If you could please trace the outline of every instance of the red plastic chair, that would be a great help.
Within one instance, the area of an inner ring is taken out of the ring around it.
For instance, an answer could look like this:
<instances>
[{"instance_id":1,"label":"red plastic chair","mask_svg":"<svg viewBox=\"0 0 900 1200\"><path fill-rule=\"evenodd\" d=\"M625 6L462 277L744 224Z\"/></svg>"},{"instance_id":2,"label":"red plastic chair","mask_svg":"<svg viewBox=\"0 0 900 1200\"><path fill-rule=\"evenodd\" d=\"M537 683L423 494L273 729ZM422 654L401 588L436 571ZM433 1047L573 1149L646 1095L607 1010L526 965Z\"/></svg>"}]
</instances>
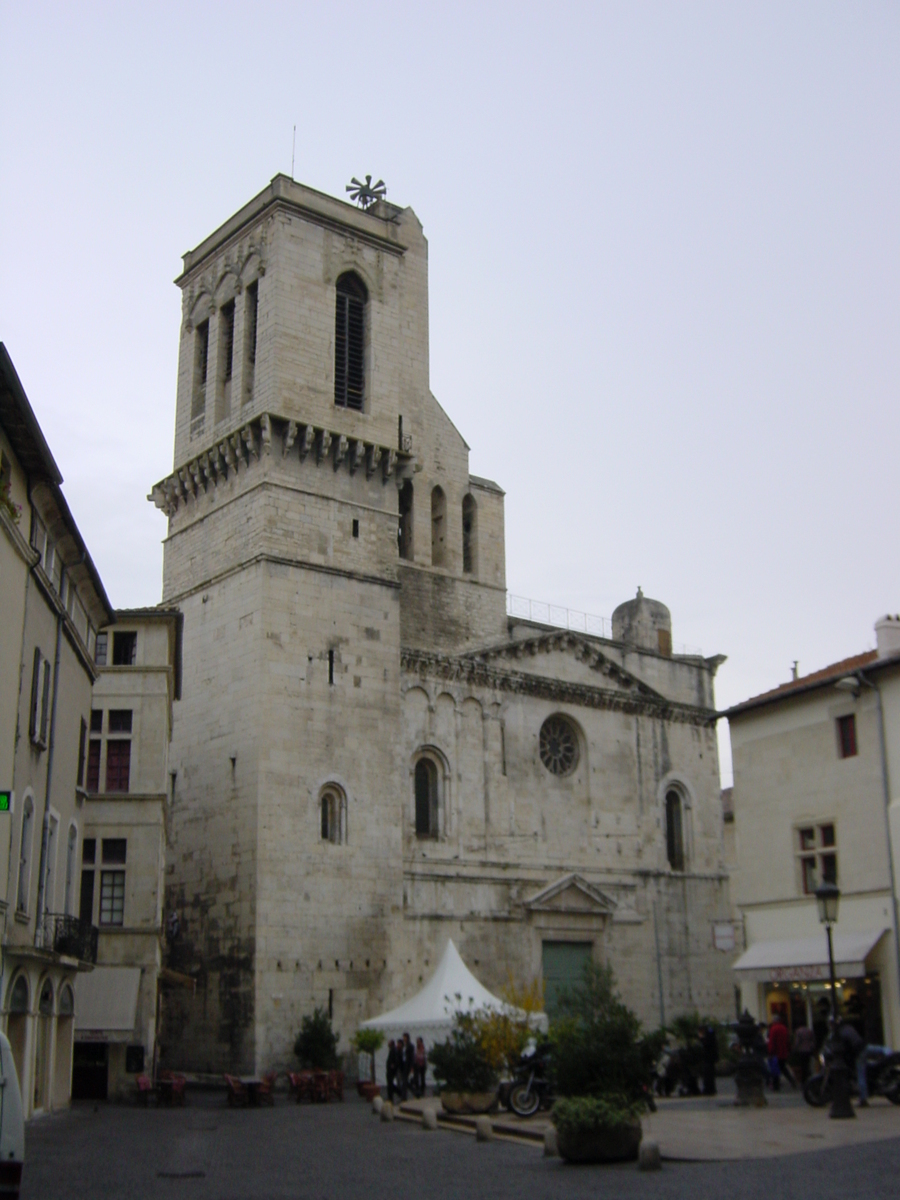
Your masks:
<instances>
[{"instance_id":1,"label":"red plastic chair","mask_svg":"<svg viewBox=\"0 0 900 1200\"><path fill-rule=\"evenodd\" d=\"M247 1106L249 1102L249 1095L247 1089L239 1079L226 1073L224 1076L227 1088L227 1101L229 1106L234 1107L240 1107Z\"/></svg>"}]
</instances>

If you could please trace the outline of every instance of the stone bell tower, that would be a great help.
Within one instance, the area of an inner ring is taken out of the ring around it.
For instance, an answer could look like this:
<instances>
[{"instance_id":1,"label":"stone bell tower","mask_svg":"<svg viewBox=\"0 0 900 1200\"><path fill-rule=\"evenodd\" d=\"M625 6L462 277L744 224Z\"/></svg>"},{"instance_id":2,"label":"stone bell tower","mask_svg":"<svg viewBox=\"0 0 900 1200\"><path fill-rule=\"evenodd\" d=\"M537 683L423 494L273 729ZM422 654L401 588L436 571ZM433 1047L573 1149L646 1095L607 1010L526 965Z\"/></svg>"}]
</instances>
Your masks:
<instances>
[{"instance_id":1,"label":"stone bell tower","mask_svg":"<svg viewBox=\"0 0 900 1200\"><path fill-rule=\"evenodd\" d=\"M173 472L153 488L152 498L170 518L164 561L164 601L184 611L185 679L171 747L175 780L167 904L179 914L182 931L172 949L172 965L196 979L196 992L169 996L165 1038L171 1060L196 1069L248 1068L286 1056L303 1012L330 1003L337 1028L364 1013L369 996L381 989L389 955L386 915L399 903L401 838L396 819L400 651L398 488L415 474L413 448L428 399L427 245L414 212L380 201L364 212L278 175L267 188L185 257Z\"/></svg>"}]
</instances>

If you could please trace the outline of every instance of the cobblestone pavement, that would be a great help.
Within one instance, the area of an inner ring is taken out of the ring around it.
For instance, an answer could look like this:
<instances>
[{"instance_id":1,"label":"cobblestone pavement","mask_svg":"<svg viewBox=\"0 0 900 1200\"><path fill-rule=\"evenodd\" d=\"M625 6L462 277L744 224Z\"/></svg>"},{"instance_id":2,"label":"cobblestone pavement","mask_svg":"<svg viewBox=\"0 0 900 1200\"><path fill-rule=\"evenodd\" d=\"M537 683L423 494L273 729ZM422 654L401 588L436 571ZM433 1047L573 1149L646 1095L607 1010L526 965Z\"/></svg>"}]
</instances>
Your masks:
<instances>
[{"instance_id":1,"label":"cobblestone pavement","mask_svg":"<svg viewBox=\"0 0 900 1200\"><path fill-rule=\"evenodd\" d=\"M671 1163L658 1173L640 1173L632 1163L611 1167L573 1167L543 1156L539 1146L501 1141L478 1143L468 1133L428 1132L409 1122L381 1123L355 1095L342 1105L299 1107L280 1098L274 1109L229 1110L221 1094L193 1096L183 1111L76 1105L71 1111L30 1122L27 1129L23 1200L70 1198L166 1200L357 1200L417 1200L509 1197L515 1200L681 1199L686 1196L727 1196L728 1200L786 1195L795 1200L842 1200L862 1194L866 1200L895 1199L900 1160L900 1138L768 1159L722 1163Z\"/></svg>"}]
</instances>

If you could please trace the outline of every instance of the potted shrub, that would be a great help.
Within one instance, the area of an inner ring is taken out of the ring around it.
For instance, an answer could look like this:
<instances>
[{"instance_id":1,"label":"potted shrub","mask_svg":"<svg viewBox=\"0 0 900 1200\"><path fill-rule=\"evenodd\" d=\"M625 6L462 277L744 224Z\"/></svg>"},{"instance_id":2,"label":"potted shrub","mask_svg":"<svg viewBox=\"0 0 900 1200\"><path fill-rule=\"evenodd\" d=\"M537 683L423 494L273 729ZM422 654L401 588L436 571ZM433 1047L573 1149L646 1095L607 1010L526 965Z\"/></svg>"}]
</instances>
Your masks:
<instances>
[{"instance_id":1,"label":"potted shrub","mask_svg":"<svg viewBox=\"0 0 900 1200\"><path fill-rule=\"evenodd\" d=\"M570 1162L611 1161L636 1158L641 1140L640 1114L648 1106L654 1066L665 1038L664 1030L644 1036L639 1019L618 997L611 968L587 964L581 984L559 998L560 1017L551 1030L552 1050L558 1097L551 1117L557 1129L560 1155Z\"/></svg>"},{"instance_id":2,"label":"potted shrub","mask_svg":"<svg viewBox=\"0 0 900 1200\"><path fill-rule=\"evenodd\" d=\"M428 1055L440 1093L442 1107L449 1112L484 1113L496 1107L498 1074L483 1047L479 1015L456 1012L450 1036L446 1040L433 1046Z\"/></svg>"},{"instance_id":3,"label":"potted shrub","mask_svg":"<svg viewBox=\"0 0 900 1200\"><path fill-rule=\"evenodd\" d=\"M332 1030L330 1018L325 1010L317 1007L312 1014L302 1017L301 1027L294 1044L294 1052L300 1062L301 1067L317 1070L332 1070L337 1068L339 1064L337 1049L339 1035Z\"/></svg>"},{"instance_id":4,"label":"potted shrub","mask_svg":"<svg viewBox=\"0 0 900 1200\"><path fill-rule=\"evenodd\" d=\"M629 1102L623 1097L608 1094L599 1096L560 1097L554 1105L552 1119L557 1131L559 1153L567 1162L607 1162L637 1159L642 1135L640 1116L644 1106L638 1102Z\"/></svg>"},{"instance_id":5,"label":"potted shrub","mask_svg":"<svg viewBox=\"0 0 900 1200\"><path fill-rule=\"evenodd\" d=\"M375 1055L384 1043L384 1035L380 1030L367 1028L359 1028L353 1039L353 1046L358 1054L368 1054L370 1062L370 1077L368 1081L360 1079L358 1083L359 1094L369 1101L380 1093L380 1087L376 1084L375 1067Z\"/></svg>"}]
</instances>

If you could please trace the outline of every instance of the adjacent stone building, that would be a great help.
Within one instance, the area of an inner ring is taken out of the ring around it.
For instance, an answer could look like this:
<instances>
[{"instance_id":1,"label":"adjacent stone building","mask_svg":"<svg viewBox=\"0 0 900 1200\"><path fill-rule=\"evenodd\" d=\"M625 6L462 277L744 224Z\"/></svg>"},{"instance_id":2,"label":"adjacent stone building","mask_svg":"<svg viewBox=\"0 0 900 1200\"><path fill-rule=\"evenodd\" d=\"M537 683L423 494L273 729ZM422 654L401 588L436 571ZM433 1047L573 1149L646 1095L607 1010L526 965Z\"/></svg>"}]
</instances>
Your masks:
<instances>
[{"instance_id":1,"label":"adjacent stone building","mask_svg":"<svg viewBox=\"0 0 900 1200\"><path fill-rule=\"evenodd\" d=\"M427 245L415 213L380 200L363 211L280 177L185 257L173 472L151 491L168 518L163 603L184 613L184 688L175 715L171 762L175 774L167 903L179 921L169 966L194 979L197 991L174 997L164 1037L171 1063L204 1071L286 1065L301 1017L318 1004L330 1010L345 1046L360 1020L398 1002L418 987L452 935L468 965L493 989L543 973L550 1002L588 956L612 962L626 998L650 1024L689 1008L725 1015L732 1003L728 959L714 947L714 928L730 916L723 859L713 680L720 658L673 655L669 610L641 595L616 610L610 639L573 633L506 617L503 490L468 473L468 446L429 390Z\"/></svg>"},{"instance_id":2,"label":"adjacent stone building","mask_svg":"<svg viewBox=\"0 0 900 1200\"><path fill-rule=\"evenodd\" d=\"M4 345L0 346L0 716L0 1024L12 1046L26 1116L52 1111L69 1104L72 1062L75 981L79 972L89 971L97 955L97 930L78 916L78 858L83 837L87 738L97 629L112 620L112 610L97 572L61 490L62 477Z\"/></svg>"},{"instance_id":3,"label":"adjacent stone building","mask_svg":"<svg viewBox=\"0 0 900 1200\"><path fill-rule=\"evenodd\" d=\"M900 618L887 616L875 623L877 649L854 655L740 703L728 710L734 767L733 807L737 862L732 879L732 897L745 934L745 949L734 965L743 1005L765 1022L780 1011L790 1027L813 1022L824 1037L831 998L826 934L818 919L815 890L823 882L836 883L842 893L834 938L839 1007L870 1043L900 1045L900 958L897 930L897 867L900 851Z\"/></svg>"},{"instance_id":4,"label":"adjacent stone building","mask_svg":"<svg viewBox=\"0 0 900 1200\"><path fill-rule=\"evenodd\" d=\"M171 788L168 759L174 704L180 693L181 653L181 613L153 608L116 611L116 624L98 632L95 658L99 676L93 688L85 782L84 829L80 862L79 915L83 923L99 929L97 967L77 982L73 1084L75 1098L104 1098L133 1092L137 1073L153 1071L160 1002L166 986L163 900L168 806Z\"/></svg>"}]
</instances>

